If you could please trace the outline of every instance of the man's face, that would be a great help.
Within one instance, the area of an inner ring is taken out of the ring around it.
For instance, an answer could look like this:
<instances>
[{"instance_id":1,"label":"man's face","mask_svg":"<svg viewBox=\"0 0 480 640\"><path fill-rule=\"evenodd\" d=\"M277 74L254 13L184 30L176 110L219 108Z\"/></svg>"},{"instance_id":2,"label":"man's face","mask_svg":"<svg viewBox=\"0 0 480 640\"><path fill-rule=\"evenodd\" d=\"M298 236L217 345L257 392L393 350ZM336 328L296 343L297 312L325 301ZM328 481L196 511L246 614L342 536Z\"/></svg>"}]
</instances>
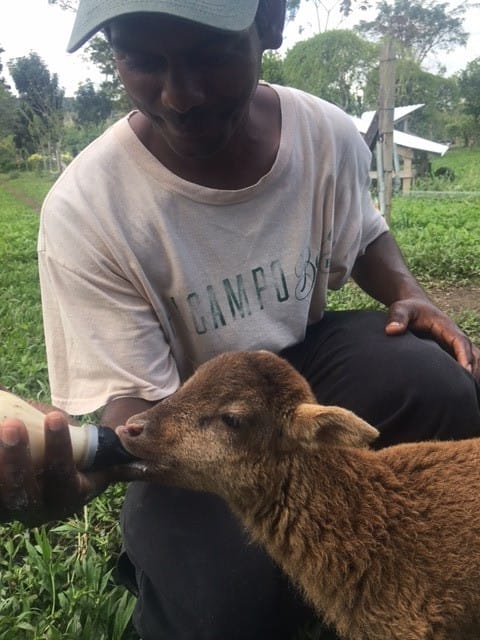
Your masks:
<instances>
[{"instance_id":1,"label":"man's face","mask_svg":"<svg viewBox=\"0 0 480 640\"><path fill-rule=\"evenodd\" d=\"M208 157L223 149L235 133L247 123L251 99L258 81L262 49L255 25L248 31L234 34L211 29L195 23L164 15L148 14L135 14L113 20L109 26L109 35L114 51L120 76L127 91L134 103L153 124L156 131L171 150L179 156L190 159Z\"/></svg>"}]
</instances>

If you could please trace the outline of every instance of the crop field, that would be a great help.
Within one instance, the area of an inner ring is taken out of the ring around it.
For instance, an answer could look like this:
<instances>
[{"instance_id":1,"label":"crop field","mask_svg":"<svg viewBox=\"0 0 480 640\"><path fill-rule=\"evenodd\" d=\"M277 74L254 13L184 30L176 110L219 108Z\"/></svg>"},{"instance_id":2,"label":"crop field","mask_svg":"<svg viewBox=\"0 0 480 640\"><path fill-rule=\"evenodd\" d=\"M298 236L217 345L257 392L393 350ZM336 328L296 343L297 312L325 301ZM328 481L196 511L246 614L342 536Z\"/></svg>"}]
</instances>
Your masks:
<instances>
[{"instance_id":1,"label":"crop field","mask_svg":"<svg viewBox=\"0 0 480 640\"><path fill-rule=\"evenodd\" d=\"M129 622L134 603L133 597L115 582L115 560L121 545L117 521L124 488L120 484L97 498L76 517L50 525L29 530L17 523L0 526L0 640L139 640ZM395 197L391 226L408 263L422 285L438 305L450 313L473 340L480 345L480 170L480 149L449 151L445 157L434 161L433 167L446 166L453 170L454 179L428 178L421 181L422 197ZM0 176L0 341L0 383L24 397L49 401L49 395L37 276L36 247L40 204L52 183L52 179L29 173ZM341 291L330 294L329 303L330 308L370 308L378 306L355 286L349 284Z\"/></svg>"}]
</instances>

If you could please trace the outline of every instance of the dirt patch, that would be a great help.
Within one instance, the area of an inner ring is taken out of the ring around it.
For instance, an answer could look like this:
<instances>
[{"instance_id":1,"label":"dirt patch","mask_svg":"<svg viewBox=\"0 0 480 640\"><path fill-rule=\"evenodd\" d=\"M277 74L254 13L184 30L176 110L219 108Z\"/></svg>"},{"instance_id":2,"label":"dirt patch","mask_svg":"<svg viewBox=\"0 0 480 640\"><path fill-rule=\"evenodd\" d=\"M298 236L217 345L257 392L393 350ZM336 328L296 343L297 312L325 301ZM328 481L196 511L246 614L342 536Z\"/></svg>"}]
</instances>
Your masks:
<instances>
[{"instance_id":1,"label":"dirt patch","mask_svg":"<svg viewBox=\"0 0 480 640\"><path fill-rule=\"evenodd\" d=\"M40 202L34 198L28 196L23 192L13 186L6 180L0 179L0 186L4 191L13 196L20 202L40 214L41 206L41 202Z\"/></svg>"},{"instance_id":2,"label":"dirt patch","mask_svg":"<svg viewBox=\"0 0 480 640\"><path fill-rule=\"evenodd\" d=\"M425 288L431 300L435 302L438 307L452 316L470 311L480 315L480 282L476 282L465 285L451 286L429 286Z\"/></svg>"}]
</instances>

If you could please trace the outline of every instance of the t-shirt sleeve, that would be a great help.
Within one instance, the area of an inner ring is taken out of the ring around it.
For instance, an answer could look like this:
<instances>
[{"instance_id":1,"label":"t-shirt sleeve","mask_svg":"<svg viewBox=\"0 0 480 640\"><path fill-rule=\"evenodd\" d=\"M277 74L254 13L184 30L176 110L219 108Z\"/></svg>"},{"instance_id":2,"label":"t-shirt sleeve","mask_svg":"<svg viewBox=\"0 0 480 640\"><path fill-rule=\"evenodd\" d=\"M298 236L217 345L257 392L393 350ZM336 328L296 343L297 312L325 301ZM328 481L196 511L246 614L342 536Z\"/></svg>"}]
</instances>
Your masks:
<instances>
[{"instance_id":1,"label":"t-shirt sleeve","mask_svg":"<svg viewBox=\"0 0 480 640\"><path fill-rule=\"evenodd\" d=\"M39 267L45 334L52 402L72 415L85 414L104 406L111 400L121 397L138 397L148 400L159 400L174 392L179 384L179 375L160 322L147 300L110 260L95 247L88 244L88 234L72 233L63 225L61 214L49 220L52 197L42 213L43 222L39 240Z\"/></svg>"},{"instance_id":2,"label":"t-shirt sleeve","mask_svg":"<svg viewBox=\"0 0 480 640\"><path fill-rule=\"evenodd\" d=\"M371 161L371 154L352 121L346 116L342 127L343 149L341 138L340 143L339 165L335 190L333 247L329 281L328 286L332 289L339 289L347 280L358 256L364 253L369 244L388 230L388 225L373 203L370 192L370 181L369 172Z\"/></svg>"}]
</instances>

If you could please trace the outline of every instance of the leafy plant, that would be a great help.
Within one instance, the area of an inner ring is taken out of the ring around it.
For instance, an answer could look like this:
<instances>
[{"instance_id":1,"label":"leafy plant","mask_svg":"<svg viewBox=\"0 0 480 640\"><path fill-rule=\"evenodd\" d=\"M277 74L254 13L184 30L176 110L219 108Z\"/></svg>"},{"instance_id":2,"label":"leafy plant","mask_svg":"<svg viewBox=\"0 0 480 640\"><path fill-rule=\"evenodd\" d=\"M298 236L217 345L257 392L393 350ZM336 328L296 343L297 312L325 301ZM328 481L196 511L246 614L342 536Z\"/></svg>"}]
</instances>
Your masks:
<instances>
[{"instance_id":1,"label":"leafy plant","mask_svg":"<svg viewBox=\"0 0 480 640\"><path fill-rule=\"evenodd\" d=\"M0 555L0 569L2 573L2 584L0 588L0 640L10 640L15 629L15 640L90 640L95 637L104 640L133 640L137 637L129 625L135 602L133 596L116 584L113 576L115 558L120 542L118 528L115 517L123 492L122 487L115 487L84 509L82 515L56 526L26 530L18 524L1 527L3 544Z\"/></svg>"}]
</instances>

